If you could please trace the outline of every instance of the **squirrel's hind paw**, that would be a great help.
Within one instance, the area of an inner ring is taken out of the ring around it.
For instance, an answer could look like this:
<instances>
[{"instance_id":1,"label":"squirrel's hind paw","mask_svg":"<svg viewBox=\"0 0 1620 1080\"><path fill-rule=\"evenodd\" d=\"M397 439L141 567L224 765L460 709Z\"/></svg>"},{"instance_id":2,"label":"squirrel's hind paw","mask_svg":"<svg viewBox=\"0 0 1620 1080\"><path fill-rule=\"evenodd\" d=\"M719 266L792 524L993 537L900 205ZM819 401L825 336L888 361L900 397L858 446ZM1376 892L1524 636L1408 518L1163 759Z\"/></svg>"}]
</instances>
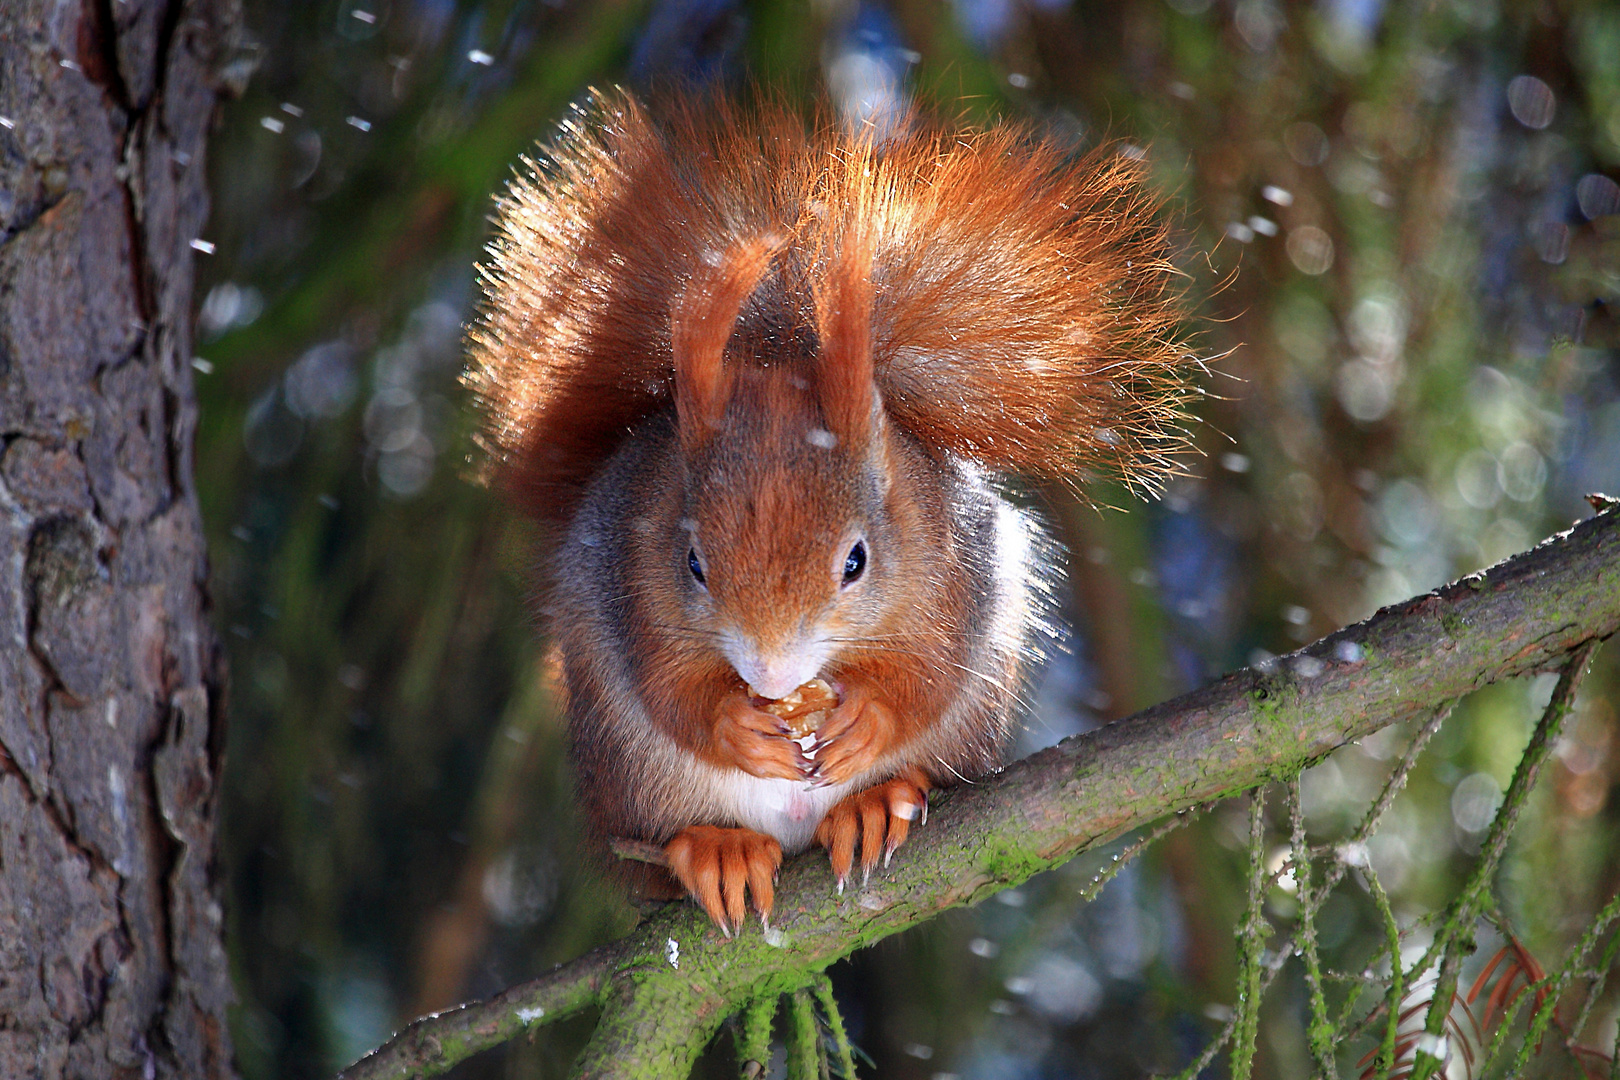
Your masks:
<instances>
[{"instance_id":1,"label":"squirrel's hind paw","mask_svg":"<svg viewBox=\"0 0 1620 1080\"><path fill-rule=\"evenodd\" d=\"M838 889L841 893L852 868L854 854L858 841L864 878L869 876L881 857L886 867L893 853L906 838L912 821L926 814L929 778L915 766L896 778L846 797L832 808L816 829L816 842L828 850Z\"/></svg>"},{"instance_id":2,"label":"squirrel's hind paw","mask_svg":"<svg viewBox=\"0 0 1620 1080\"><path fill-rule=\"evenodd\" d=\"M774 880L783 856L777 839L748 829L701 826L686 827L665 845L664 852L670 871L728 937L741 926L745 915L745 890L751 894L754 909L766 923L774 902Z\"/></svg>"}]
</instances>

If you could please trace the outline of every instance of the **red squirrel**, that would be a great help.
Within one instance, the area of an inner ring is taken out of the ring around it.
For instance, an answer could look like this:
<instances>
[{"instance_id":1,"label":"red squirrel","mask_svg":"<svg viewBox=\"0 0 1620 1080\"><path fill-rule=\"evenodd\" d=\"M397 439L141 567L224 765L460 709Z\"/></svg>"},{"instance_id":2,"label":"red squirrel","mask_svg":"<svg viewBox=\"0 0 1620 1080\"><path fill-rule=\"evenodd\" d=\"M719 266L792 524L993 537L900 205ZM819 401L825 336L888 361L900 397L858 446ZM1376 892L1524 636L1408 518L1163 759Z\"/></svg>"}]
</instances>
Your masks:
<instances>
[{"instance_id":1,"label":"red squirrel","mask_svg":"<svg viewBox=\"0 0 1620 1080\"><path fill-rule=\"evenodd\" d=\"M1108 147L1080 157L1061 141L1012 122L980 130L909 117L886 131L851 130L825 115L807 121L785 105L676 97L650 110L625 92L595 93L499 197L467 377L485 416L484 440L498 481L541 526L550 548L540 595L564 678L578 795L596 835L662 845L669 872L727 934L743 923L746 900L766 920L782 853L826 846L840 891L859 856L864 873L888 858L926 812L928 791L997 769L1053 573L1033 522L1000 494L1000 477L1060 478L1095 469L1148 485L1167 474L1184 442L1185 366L1169 236L1136 156ZM809 738L760 706L819 676L839 702Z\"/></svg>"}]
</instances>

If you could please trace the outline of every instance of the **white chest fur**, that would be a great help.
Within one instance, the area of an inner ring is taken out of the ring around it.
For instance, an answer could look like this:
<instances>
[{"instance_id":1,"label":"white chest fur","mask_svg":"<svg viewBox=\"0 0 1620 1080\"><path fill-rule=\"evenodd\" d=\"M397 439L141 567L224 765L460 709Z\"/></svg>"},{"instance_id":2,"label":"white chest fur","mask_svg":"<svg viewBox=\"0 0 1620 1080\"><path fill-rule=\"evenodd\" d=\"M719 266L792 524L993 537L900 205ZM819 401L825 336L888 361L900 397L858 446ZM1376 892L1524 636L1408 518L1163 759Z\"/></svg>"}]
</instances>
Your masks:
<instances>
[{"instance_id":1,"label":"white chest fur","mask_svg":"<svg viewBox=\"0 0 1620 1080\"><path fill-rule=\"evenodd\" d=\"M850 788L848 783L818 787L799 781L760 778L738 771L728 770L718 777L714 792L722 812L740 825L776 837L787 854L800 851L810 844L817 826L830 808L843 798Z\"/></svg>"}]
</instances>

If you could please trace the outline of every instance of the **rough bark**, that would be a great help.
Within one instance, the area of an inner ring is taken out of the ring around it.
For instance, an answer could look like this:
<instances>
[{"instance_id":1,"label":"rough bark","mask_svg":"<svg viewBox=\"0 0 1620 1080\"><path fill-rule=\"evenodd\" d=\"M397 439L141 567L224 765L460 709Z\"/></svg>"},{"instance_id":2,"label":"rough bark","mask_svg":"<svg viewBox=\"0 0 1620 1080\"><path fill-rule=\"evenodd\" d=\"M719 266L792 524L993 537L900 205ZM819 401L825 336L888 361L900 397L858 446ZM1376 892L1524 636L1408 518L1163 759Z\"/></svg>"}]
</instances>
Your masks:
<instances>
[{"instance_id":1,"label":"rough bark","mask_svg":"<svg viewBox=\"0 0 1620 1080\"><path fill-rule=\"evenodd\" d=\"M761 995L797 990L836 959L953 907L976 902L1129 830L1163 817L1294 773L1346 743L1396 722L1426 718L1487 683L1567 665L1569 656L1620 630L1620 508L1612 508L1537 548L1437 591L1394 606L1265 667L1242 670L1189 694L1031 756L983 784L955 790L897 854L892 867L839 897L824 856L810 853L783 867L771 933L752 926L726 941L691 904L670 905L620 940L497 997L421 1020L342 1074L345 1080L428 1076L543 1023L598 1004L602 1018L574 1073L581 1077L683 1077L724 1019Z\"/></svg>"},{"instance_id":2,"label":"rough bark","mask_svg":"<svg viewBox=\"0 0 1620 1080\"><path fill-rule=\"evenodd\" d=\"M222 655L209 621L203 536L191 476L195 409L190 370L193 249L207 213L204 146L237 22L235 0L8 0L0 5L0 1077L221 1077L233 1075L225 1008L230 1000L215 842L221 735Z\"/></svg>"}]
</instances>

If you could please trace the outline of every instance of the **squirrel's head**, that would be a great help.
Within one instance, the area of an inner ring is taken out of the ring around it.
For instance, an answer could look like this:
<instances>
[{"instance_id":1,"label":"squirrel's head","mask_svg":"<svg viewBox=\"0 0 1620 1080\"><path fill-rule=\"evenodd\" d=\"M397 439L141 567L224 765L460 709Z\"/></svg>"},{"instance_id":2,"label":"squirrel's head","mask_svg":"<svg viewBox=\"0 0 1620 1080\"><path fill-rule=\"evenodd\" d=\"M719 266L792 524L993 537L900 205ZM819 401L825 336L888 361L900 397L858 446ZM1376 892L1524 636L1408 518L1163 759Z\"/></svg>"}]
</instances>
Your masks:
<instances>
[{"instance_id":1,"label":"squirrel's head","mask_svg":"<svg viewBox=\"0 0 1620 1080\"><path fill-rule=\"evenodd\" d=\"M815 312L794 324L792 294L774 260L784 241L766 238L748 242L706 264L675 304L671 321L678 437L683 474L682 513L666 540L665 554L679 578L684 621L701 626L734 671L760 695L777 699L820 673L830 660L883 626L893 588L914 498L897 472L902 457L872 379L869 288L859 266L845 266L861 252L843 258L831 284L812 289ZM739 311L758 289L753 318L739 321Z\"/></svg>"}]
</instances>

